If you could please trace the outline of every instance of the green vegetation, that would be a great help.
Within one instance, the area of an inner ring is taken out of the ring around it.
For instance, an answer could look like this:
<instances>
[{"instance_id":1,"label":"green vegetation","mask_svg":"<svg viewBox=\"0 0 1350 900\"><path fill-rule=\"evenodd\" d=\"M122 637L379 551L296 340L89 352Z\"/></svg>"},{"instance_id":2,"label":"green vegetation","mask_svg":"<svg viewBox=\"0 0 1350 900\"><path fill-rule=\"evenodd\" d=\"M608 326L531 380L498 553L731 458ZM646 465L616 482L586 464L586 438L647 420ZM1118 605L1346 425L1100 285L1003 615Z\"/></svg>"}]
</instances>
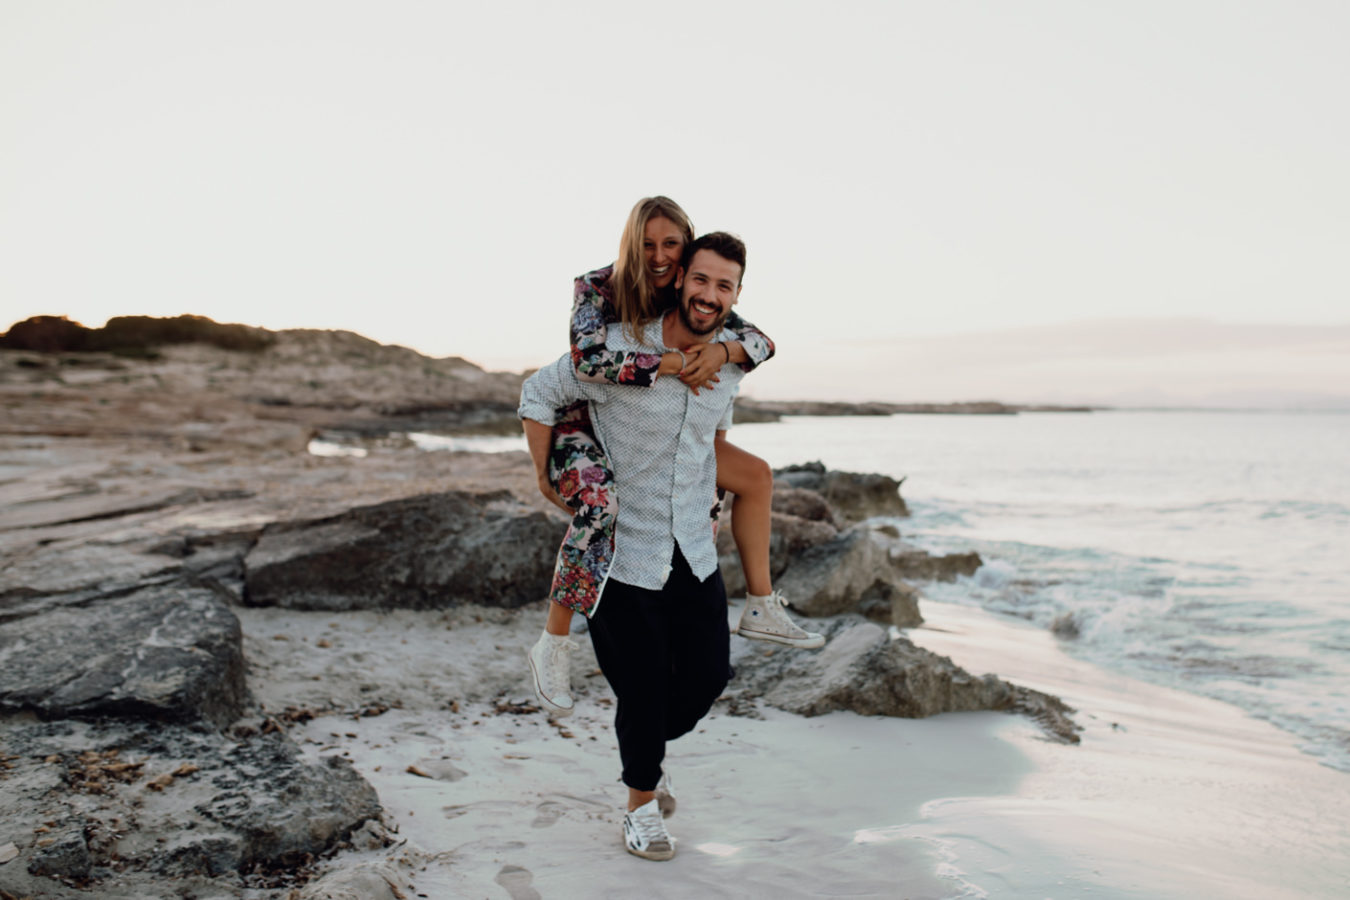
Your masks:
<instances>
[{"instance_id":1,"label":"green vegetation","mask_svg":"<svg viewBox=\"0 0 1350 900\"><path fill-rule=\"evenodd\" d=\"M260 351L274 342L275 336L267 330L239 324L222 324L202 316L182 315L175 317L123 316L110 319L103 328L90 329L63 316L36 316L15 324L0 339L0 348L51 353L87 352L106 352L134 358L157 358L156 348L164 345L199 342L234 351Z\"/></svg>"}]
</instances>

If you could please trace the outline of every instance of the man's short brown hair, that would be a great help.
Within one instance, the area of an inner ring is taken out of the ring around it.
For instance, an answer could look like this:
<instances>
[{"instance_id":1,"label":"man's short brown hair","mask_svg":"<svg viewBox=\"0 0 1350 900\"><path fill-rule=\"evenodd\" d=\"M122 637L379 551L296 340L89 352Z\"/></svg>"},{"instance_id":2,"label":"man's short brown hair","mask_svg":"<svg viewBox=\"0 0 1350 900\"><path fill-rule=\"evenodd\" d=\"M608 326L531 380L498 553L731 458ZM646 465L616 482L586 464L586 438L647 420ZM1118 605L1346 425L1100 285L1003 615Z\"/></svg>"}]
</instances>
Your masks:
<instances>
[{"instance_id":1,"label":"man's short brown hair","mask_svg":"<svg viewBox=\"0 0 1350 900\"><path fill-rule=\"evenodd\" d=\"M682 254L681 267L687 271L694 256L700 249L708 249L727 260L738 264L742 270L738 283L742 283L746 264L746 246L740 238L727 232L718 231L705 234L686 245Z\"/></svg>"}]
</instances>

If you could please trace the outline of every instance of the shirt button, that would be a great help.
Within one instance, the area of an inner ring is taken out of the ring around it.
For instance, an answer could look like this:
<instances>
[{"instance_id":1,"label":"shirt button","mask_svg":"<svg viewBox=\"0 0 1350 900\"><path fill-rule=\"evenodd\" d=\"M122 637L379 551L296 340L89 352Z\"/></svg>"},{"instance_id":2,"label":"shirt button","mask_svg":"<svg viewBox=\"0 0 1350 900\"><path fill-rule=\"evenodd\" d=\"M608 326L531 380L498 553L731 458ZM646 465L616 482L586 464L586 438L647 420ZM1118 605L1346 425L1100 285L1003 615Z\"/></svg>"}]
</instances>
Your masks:
<instances>
[{"instance_id":1,"label":"shirt button","mask_svg":"<svg viewBox=\"0 0 1350 900\"><path fill-rule=\"evenodd\" d=\"M670 565L663 566L663 581L669 578L673 570Z\"/></svg>"}]
</instances>

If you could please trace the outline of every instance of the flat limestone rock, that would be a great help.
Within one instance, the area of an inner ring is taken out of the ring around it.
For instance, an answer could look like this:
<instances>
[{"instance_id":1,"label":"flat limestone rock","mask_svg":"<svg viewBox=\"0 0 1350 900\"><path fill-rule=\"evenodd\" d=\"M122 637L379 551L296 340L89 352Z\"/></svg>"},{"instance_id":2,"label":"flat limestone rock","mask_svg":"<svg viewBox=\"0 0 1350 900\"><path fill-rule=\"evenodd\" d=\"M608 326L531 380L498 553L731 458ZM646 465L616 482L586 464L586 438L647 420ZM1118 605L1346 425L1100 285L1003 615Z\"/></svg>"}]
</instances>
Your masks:
<instances>
[{"instance_id":1,"label":"flat limestone rock","mask_svg":"<svg viewBox=\"0 0 1350 900\"><path fill-rule=\"evenodd\" d=\"M203 719L221 726L238 716L246 696L240 626L237 618L211 590L178 584L152 586L78 606L59 606L0 624L0 712L33 711L45 718L76 716L127 716L179 721Z\"/></svg>"},{"instance_id":2,"label":"flat limestone rock","mask_svg":"<svg viewBox=\"0 0 1350 900\"><path fill-rule=\"evenodd\" d=\"M245 558L245 601L248 605L328 610L450 607L463 603L484 603L514 608L546 596L563 527L556 518L523 508L505 492L479 493L454 491L414 496L350 510L325 519L282 522L268 526Z\"/></svg>"},{"instance_id":3,"label":"flat limestone rock","mask_svg":"<svg viewBox=\"0 0 1350 900\"><path fill-rule=\"evenodd\" d=\"M59 880L87 883L88 896L137 898L179 896L193 883L196 896L220 896L228 881L212 889L206 879L249 873L284 873L329 850L382 813L375 791L344 758L328 757L309 763L294 742L281 732L253 733L243 738L193 726L120 720L40 722L13 716L1 721L12 760L0 796L0 846L12 844L17 852L11 863L0 867L0 888L16 896L58 896Z\"/></svg>"}]
</instances>

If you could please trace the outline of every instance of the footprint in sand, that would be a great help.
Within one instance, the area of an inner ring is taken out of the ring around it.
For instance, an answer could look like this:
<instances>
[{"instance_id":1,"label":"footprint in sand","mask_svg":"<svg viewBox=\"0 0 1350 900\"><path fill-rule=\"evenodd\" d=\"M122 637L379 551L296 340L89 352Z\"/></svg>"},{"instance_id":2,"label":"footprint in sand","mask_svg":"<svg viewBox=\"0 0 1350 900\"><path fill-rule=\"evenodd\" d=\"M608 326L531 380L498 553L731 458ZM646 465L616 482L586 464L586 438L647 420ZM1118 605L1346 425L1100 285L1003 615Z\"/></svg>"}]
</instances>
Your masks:
<instances>
[{"instance_id":1,"label":"footprint in sand","mask_svg":"<svg viewBox=\"0 0 1350 900\"><path fill-rule=\"evenodd\" d=\"M541 896L538 891L531 887L533 876L529 870L517 866L505 865L493 880L507 890L511 900L541 900Z\"/></svg>"},{"instance_id":2,"label":"footprint in sand","mask_svg":"<svg viewBox=\"0 0 1350 900\"><path fill-rule=\"evenodd\" d=\"M545 801L537 807L537 815L531 824L533 828L544 828L554 825L564 812L565 808L562 804L552 801Z\"/></svg>"}]
</instances>

